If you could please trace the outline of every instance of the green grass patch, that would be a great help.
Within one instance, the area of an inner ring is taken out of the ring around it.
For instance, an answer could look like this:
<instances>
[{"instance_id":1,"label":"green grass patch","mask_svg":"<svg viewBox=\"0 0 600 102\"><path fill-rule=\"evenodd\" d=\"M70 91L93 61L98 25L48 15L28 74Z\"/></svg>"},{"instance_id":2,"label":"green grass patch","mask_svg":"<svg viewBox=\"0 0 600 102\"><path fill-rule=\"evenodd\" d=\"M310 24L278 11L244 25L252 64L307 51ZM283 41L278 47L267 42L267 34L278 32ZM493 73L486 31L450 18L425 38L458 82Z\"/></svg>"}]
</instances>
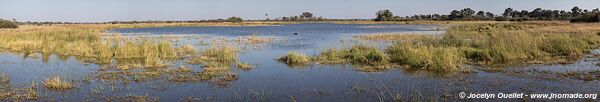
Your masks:
<instances>
[{"instance_id":1,"label":"green grass patch","mask_svg":"<svg viewBox=\"0 0 600 102\"><path fill-rule=\"evenodd\" d=\"M304 54L296 52L288 52L288 54L284 56L280 57L277 59L276 60L283 63L290 65L304 65L310 62L310 58Z\"/></svg>"},{"instance_id":2,"label":"green grass patch","mask_svg":"<svg viewBox=\"0 0 600 102\"><path fill-rule=\"evenodd\" d=\"M386 51L390 56L391 62L396 63L402 65L408 65L412 68L417 69L421 69L437 71L455 71L460 69L463 62L463 57L461 53L455 48L448 48L438 47L424 46L402 43L398 43L400 44L393 45L387 48Z\"/></svg>"}]
</instances>

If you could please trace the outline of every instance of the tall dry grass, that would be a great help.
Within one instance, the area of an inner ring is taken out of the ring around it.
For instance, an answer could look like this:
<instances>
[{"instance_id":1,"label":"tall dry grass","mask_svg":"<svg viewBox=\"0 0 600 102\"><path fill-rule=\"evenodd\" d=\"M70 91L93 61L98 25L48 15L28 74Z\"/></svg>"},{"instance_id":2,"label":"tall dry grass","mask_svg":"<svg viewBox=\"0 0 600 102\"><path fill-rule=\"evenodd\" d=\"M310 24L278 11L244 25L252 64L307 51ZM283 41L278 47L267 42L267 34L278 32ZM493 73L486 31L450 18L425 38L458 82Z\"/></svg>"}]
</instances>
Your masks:
<instances>
[{"instance_id":1,"label":"tall dry grass","mask_svg":"<svg viewBox=\"0 0 600 102\"><path fill-rule=\"evenodd\" d=\"M43 26L37 26L27 25L18 29L0 30L0 49L6 49L14 52L31 53L43 53L44 55L55 54L62 56L73 56L77 57L92 58L96 64L108 64L114 61L113 59L123 60L128 59L142 59L142 66L138 67L159 67L167 65L164 60L182 57L186 53L192 53L196 50L188 46L185 46L178 48L174 46L169 42L162 42L142 40L140 41L132 41L120 39L104 40L101 37L106 29L117 27L116 25L65 25Z\"/></svg>"},{"instance_id":2,"label":"tall dry grass","mask_svg":"<svg viewBox=\"0 0 600 102\"><path fill-rule=\"evenodd\" d=\"M396 44L386 47L384 56L389 56L391 63L410 66L411 68L441 71L451 71L462 70L462 65L467 63L485 65L505 64L511 62L519 61L523 62L544 60L551 59L560 59L578 57L594 49L599 47L600 37L597 33L600 32L600 26L597 24L572 24L557 22L526 22L524 23L515 23L463 24L456 26L450 27L445 34L441 35L381 34L356 36L356 38L368 40L379 40L396 41ZM347 62L348 59L344 57L347 51L335 49L330 49L322 51L316 58L316 61L320 62L339 63ZM360 63L366 64L376 62L374 61L357 61Z\"/></svg>"}]
</instances>

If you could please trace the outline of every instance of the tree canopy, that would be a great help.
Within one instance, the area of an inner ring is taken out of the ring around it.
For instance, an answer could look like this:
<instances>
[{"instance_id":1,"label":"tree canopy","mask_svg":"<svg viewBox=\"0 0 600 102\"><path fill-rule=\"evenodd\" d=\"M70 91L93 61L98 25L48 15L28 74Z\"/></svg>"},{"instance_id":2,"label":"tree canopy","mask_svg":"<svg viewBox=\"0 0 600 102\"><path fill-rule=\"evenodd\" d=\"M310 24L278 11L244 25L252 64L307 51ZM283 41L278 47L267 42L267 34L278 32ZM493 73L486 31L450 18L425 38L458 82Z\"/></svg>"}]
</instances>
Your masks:
<instances>
[{"instance_id":1,"label":"tree canopy","mask_svg":"<svg viewBox=\"0 0 600 102\"><path fill-rule=\"evenodd\" d=\"M377 18L376 16L375 21L384 21L393 20L392 17L393 17L393 13L389 10L385 9L387 10L381 10L377 12L376 11Z\"/></svg>"},{"instance_id":2,"label":"tree canopy","mask_svg":"<svg viewBox=\"0 0 600 102\"><path fill-rule=\"evenodd\" d=\"M493 13L484 11L477 11L473 9L469 8L465 8L461 10L452 10L448 15L436 14L421 14L412 16L408 16L404 17L394 16L390 10L381 10L376 12L376 16L375 21L400 21L423 20L480 20L515 21L545 20L570 20L579 22L582 21L593 21L600 12L598 8L591 10L586 10L575 6L570 11L562 10L553 10L538 8L533 9L532 11L524 10L515 10L512 8L506 8L501 15L497 15ZM579 20L573 20L577 18ZM581 20L585 18L587 20Z\"/></svg>"},{"instance_id":3,"label":"tree canopy","mask_svg":"<svg viewBox=\"0 0 600 102\"><path fill-rule=\"evenodd\" d=\"M232 16L234 17L230 17L225 21L234 22L241 22L244 20L240 17Z\"/></svg>"},{"instance_id":4,"label":"tree canopy","mask_svg":"<svg viewBox=\"0 0 600 102\"><path fill-rule=\"evenodd\" d=\"M0 19L0 29L5 28L18 28L18 26L15 22L7 20Z\"/></svg>"}]
</instances>

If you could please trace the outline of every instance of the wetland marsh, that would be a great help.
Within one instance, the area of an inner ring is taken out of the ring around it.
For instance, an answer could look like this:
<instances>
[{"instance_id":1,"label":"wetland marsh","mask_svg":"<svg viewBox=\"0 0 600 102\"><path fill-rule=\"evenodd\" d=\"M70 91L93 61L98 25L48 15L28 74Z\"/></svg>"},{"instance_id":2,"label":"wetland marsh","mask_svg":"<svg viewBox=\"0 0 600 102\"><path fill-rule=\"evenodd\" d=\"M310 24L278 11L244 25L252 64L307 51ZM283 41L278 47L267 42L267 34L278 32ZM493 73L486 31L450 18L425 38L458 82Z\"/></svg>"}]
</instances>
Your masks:
<instances>
[{"instance_id":1,"label":"wetland marsh","mask_svg":"<svg viewBox=\"0 0 600 102\"><path fill-rule=\"evenodd\" d=\"M380 24L355 24L323 22L315 23L283 23L187 24L179 25L168 24L130 25L126 24L104 25L29 25L14 29L0 29L0 47L3 51L0 55L0 92L0 100L77 101L191 101L449 101L463 100L456 95L461 92L511 93L515 92L538 93L594 93L600 91L598 80L598 48L600 41L598 24L575 24L563 22L461 22L454 24L412 24L408 23Z\"/></svg>"}]
</instances>

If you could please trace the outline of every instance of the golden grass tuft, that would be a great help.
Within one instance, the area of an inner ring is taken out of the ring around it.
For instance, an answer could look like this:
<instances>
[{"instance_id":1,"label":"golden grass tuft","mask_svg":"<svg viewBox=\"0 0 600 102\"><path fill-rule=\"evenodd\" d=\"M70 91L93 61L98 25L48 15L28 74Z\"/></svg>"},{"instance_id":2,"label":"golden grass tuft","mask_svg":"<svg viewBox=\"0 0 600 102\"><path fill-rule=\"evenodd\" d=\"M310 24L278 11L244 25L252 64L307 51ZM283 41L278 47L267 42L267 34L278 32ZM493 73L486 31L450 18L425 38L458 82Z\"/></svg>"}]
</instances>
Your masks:
<instances>
[{"instance_id":1,"label":"golden grass tuft","mask_svg":"<svg viewBox=\"0 0 600 102\"><path fill-rule=\"evenodd\" d=\"M414 45L408 44L398 44L388 47L386 50L390 57L392 62L397 63L401 65L408 65L412 68L419 69L423 69L437 71L455 71L459 70L464 62L463 58L458 50L453 48L441 48L425 46Z\"/></svg>"},{"instance_id":2,"label":"golden grass tuft","mask_svg":"<svg viewBox=\"0 0 600 102\"><path fill-rule=\"evenodd\" d=\"M554 57L576 57L581 55L586 52L598 47L600 42L600 37L592 32L571 30L559 31L549 30L545 28L551 25L533 23L531 24L526 23L522 24L492 24L470 25L464 25L452 28L451 28L441 41L428 41L435 43L439 46L445 46L463 48L469 48L467 57L470 61L496 63L501 63L516 60L534 60L539 58ZM560 26L569 27L575 25L557 25Z\"/></svg>"},{"instance_id":3,"label":"golden grass tuft","mask_svg":"<svg viewBox=\"0 0 600 102\"><path fill-rule=\"evenodd\" d=\"M202 51L201 56L202 59L210 61L233 61L237 60L239 51L239 49L234 47L227 46L223 47L218 47L214 46Z\"/></svg>"},{"instance_id":4,"label":"golden grass tuft","mask_svg":"<svg viewBox=\"0 0 600 102\"><path fill-rule=\"evenodd\" d=\"M316 62L323 63L333 64L338 63L347 63L347 62L355 64L372 65L384 64L388 62L389 61L389 57L387 55L377 48L365 45L354 45L350 48L344 49L339 50L335 48L328 49L324 50L318 55L313 57L312 60Z\"/></svg>"},{"instance_id":5,"label":"golden grass tuft","mask_svg":"<svg viewBox=\"0 0 600 102\"><path fill-rule=\"evenodd\" d=\"M62 90L66 90L75 88L75 85L69 82L62 80L60 77L56 76L51 76L51 77L45 80L44 80L43 84L46 88L53 89Z\"/></svg>"},{"instance_id":6,"label":"golden grass tuft","mask_svg":"<svg viewBox=\"0 0 600 102\"><path fill-rule=\"evenodd\" d=\"M288 52L288 54L284 56L280 57L277 59L276 60L280 62L285 63L289 65L301 65L308 64L310 60L310 58L304 54L296 52Z\"/></svg>"},{"instance_id":7,"label":"golden grass tuft","mask_svg":"<svg viewBox=\"0 0 600 102\"><path fill-rule=\"evenodd\" d=\"M326 49L320 52L320 54L316 56L312 57L312 60L318 63L331 64L333 64L344 63L348 61L348 59L346 59L347 53L346 51L337 49L335 48L329 48L331 49Z\"/></svg>"}]
</instances>

